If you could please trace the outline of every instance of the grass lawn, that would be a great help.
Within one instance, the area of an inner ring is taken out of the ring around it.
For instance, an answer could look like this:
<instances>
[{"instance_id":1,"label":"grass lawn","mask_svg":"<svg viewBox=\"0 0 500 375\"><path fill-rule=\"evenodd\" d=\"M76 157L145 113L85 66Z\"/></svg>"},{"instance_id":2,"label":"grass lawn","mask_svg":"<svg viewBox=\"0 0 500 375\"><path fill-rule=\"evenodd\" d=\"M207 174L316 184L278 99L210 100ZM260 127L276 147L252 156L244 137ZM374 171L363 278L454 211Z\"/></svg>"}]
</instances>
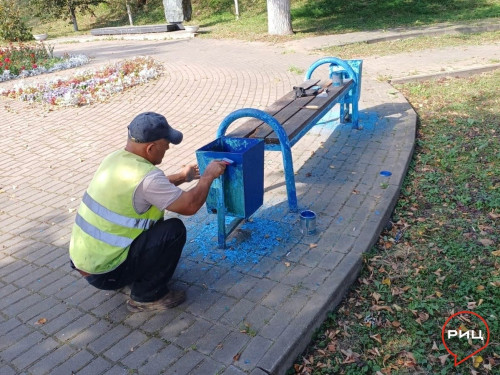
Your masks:
<instances>
[{"instance_id":1,"label":"grass lawn","mask_svg":"<svg viewBox=\"0 0 500 375\"><path fill-rule=\"evenodd\" d=\"M500 100L498 93L499 71L466 79L446 79L398 86L418 113L419 119L417 148L392 219L393 225L381 234L378 244L364 257L364 266L359 278L336 311L330 314L304 353L297 360L289 374L498 374L500 366L500 345L498 340L500 307L500 235L498 228L500 213ZM456 367L441 341L441 327L451 315L462 310L474 311L486 319L493 337L484 351Z\"/></svg>"},{"instance_id":2,"label":"grass lawn","mask_svg":"<svg viewBox=\"0 0 500 375\"><path fill-rule=\"evenodd\" d=\"M367 0L350 1L338 0L295 0L291 2L292 23L295 35L291 37L272 37L267 35L266 0L239 0L240 18L237 20L234 14L234 0L192 0L193 18L192 23L199 24L208 31L204 36L215 38L233 38L249 40L263 40L276 41L325 34L333 34L354 31L380 29L401 26L418 26L440 22L464 22L485 18L500 17L500 0L469 0L453 1L431 0L410 1L404 0L381 0L377 1ZM88 32L91 28L110 26L128 26L129 22L124 2L109 1L109 4L102 4L94 9L95 15L76 15L81 32L75 33L67 20L55 20L45 23L31 21L35 33L48 32L50 37L75 35ZM165 23L162 0L149 0L145 9L133 11L134 24L139 25Z\"/></svg>"}]
</instances>

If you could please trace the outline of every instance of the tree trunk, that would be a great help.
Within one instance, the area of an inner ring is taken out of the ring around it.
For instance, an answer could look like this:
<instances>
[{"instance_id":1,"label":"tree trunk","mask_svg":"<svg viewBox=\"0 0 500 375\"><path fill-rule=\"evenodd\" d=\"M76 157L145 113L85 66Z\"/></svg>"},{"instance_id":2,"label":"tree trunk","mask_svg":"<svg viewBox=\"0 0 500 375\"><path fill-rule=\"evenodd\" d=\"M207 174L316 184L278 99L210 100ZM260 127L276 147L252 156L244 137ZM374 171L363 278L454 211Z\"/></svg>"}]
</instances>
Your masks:
<instances>
[{"instance_id":1,"label":"tree trunk","mask_svg":"<svg viewBox=\"0 0 500 375\"><path fill-rule=\"evenodd\" d=\"M235 8L235 14L237 21L239 18L239 5L238 0L234 0Z\"/></svg>"},{"instance_id":2,"label":"tree trunk","mask_svg":"<svg viewBox=\"0 0 500 375\"><path fill-rule=\"evenodd\" d=\"M128 2L128 0L126 0L126 8L129 20L130 26L133 26L133 20L131 8Z\"/></svg>"},{"instance_id":3,"label":"tree trunk","mask_svg":"<svg viewBox=\"0 0 500 375\"><path fill-rule=\"evenodd\" d=\"M73 24L74 31L78 31L78 26L76 17L75 8L70 5L70 9L69 7L70 12L71 20Z\"/></svg>"},{"instance_id":4,"label":"tree trunk","mask_svg":"<svg viewBox=\"0 0 500 375\"><path fill-rule=\"evenodd\" d=\"M268 33L272 35L288 35L293 34L292 26L291 22L290 3L291 0L267 0L268 26Z\"/></svg>"},{"instance_id":5,"label":"tree trunk","mask_svg":"<svg viewBox=\"0 0 500 375\"><path fill-rule=\"evenodd\" d=\"M192 17L192 7L191 0L183 0L182 3L183 11L184 21L190 21Z\"/></svg>"}]
</instances>

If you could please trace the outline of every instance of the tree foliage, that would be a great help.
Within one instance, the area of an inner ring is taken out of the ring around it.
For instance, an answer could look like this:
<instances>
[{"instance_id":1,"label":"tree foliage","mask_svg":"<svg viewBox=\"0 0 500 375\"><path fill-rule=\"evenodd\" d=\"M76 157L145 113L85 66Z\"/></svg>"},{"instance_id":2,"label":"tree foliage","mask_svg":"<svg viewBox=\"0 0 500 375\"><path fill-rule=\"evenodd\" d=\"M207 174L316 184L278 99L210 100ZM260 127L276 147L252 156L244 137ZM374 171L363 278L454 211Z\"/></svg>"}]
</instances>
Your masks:
<instances>
[{"instance_id":1,"label":"tree foliage","mask_svg":"<svg viewBox=\"0 0 500 375\"><path fill-rule=\"evenodd\" d=\"M25 41L33 39L30 28L26 24L22 18L20 12L17 2L14 0L0 0L0 39L8 41Z\"/></svg>"},{"instance_id":2,"label":"tree foliage","mask_svg":"<svg viewBox=\"0 0 500 375\"><path fill-rule=\"evenodd\" d=\"M104 2L104 0L29 0L29 4L34 13L34 15L43 19L60 18L60 17L69 19L73 24L75 31L78 31L78 26L76 18L77 13L93 13L92 7Z\"/></svg>"}]
</instances>

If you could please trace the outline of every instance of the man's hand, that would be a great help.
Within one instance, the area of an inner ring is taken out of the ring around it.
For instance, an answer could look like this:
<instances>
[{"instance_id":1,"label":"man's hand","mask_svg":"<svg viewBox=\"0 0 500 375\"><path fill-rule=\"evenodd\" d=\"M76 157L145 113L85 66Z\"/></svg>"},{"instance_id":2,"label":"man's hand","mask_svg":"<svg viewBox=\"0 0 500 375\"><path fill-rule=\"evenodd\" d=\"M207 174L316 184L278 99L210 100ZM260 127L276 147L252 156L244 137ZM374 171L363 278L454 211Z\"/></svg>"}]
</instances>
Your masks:
<instances>
[{"instance_id":1,"label":"man's hand","mask_svg":"<svg viewBox=\"0 0 500 375\"><path fill-rule=\"evenodd\" d=\"M212 179L213 180L217 178L224 173L224 172L226 168L227 164L222 161L218 160L214 160L208 164L203 174L204 177L208 177Z\"/></svg>"},{"instance_id":2,"label":"man's hand","mask_svg":"<svg viewBox=\"0 0 500 375\"><path fill-rule=\"evenodd\" d=\"M199 210L204 203L206 199L211 185L214 180L223 174L226 168L226 164L222 161L218 160L214 160L208 164L203 174L200 178L196 186L188 191L183 192L178 199L168 206L167 210L184 215L193 215Z\"/></svg>"},{"instance_id":3,"label":"man's hand","mask_svg":"<svg viewBox=\"0 0 500 375\"><path fill-rule=\"evenodd\" d=\"M184 181L186 182L190 182L195 179L199 179L200 178L200 174L198 165L195 163L187 165L183 168L181 173L184 175Z\"/></svg>"}]
</instances>

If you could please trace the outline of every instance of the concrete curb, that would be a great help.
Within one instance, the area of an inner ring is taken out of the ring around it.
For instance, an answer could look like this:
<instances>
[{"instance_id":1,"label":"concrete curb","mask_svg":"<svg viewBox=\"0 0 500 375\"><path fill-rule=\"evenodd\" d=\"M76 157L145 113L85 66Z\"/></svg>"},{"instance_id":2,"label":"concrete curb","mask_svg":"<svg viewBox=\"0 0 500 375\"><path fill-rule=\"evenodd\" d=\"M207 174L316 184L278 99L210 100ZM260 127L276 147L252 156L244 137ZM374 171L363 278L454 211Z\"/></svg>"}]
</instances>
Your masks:
<instances>
[{"instance_id":1,"label":"concrete curb","mask_svg":"<svg viewBox=\"0 0 500 375\"><path fill-rule=\"evenodd\" d=\"M484 66L473 68L464 69L445 72L436 73L432 74L425 74L391 79L388 81L392 84L401 84L411 82L419 82L428 80L432 79L436 79L448 77L468 77L473 75L496 70L500 68L500 63L496 64L492 64Z\"/></svg>"},{"instance_id":2,"label":"concrete curb","mask_svg":"<svg viewBox=\"0 0 500 375\"><path fill-rule=\"evenodd\" d=\"M298 328L292 327L295 332L295 341L284 348L284 353L279 357L274 357L273 350L269 351L259 364L260 368L265 369L267 373L273 375L284 374L293 364L295 360L309 344L315 330L319 328L330 312L337 307L358 277L362 267L362 254L370 249L376 242L380 234L390 218L399 198L401 188L413 156L417 122L417 114L402 95L398 94L399 100L406 102L406 116L398 120L392 120L398 129L407 129L406 135L400 137L407 148L403 150L394 168L396 180L384 192L381 198L380 215L377 220L372 221L365 225L348 252L310 301L310 305L319 307L315 312L310 314L309 319L304 319L302 325L296 324Z\"/></svg>"}]
</instances>

